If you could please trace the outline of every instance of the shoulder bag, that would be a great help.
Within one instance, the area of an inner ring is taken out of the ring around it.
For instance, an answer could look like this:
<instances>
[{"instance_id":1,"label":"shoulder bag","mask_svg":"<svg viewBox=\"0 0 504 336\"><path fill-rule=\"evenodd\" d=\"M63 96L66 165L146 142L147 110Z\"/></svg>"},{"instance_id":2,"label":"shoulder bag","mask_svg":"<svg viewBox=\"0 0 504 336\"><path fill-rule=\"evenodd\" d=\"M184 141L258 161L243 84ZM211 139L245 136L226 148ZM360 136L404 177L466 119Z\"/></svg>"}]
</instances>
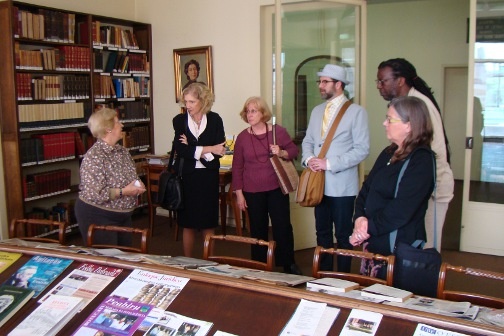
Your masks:
<instances>
[{"instance_id":1,"label":"shoulder bag","mask_svg":"<svg viewBox=\"0 0 504 336\"><path fill-rule=\"evenodd\" d=\"M281 158L277 155L269 157L273 167L278 178L281 190L283 194L287 194L296 190L298 186L299 180L299 176L297 171L292 161ZM273 144L276 145L276 126L275 117L273 117L272 131L273 135Z\"/></svg>"},{"instance_id":2,"label":"shoulder bag","mask_svg":"<svg viewBox=\"0 0 504 336\"><path fill-rule=\"evenodd\" d=\"M157 198L157 203L163 208L167 210L181 210L184 208L183 195L182 178L183 158L179 158L179 167L178 172L174 172L173 165L175 151L172 146L168 167L159 175L159 186Z\"/></svg>"},{"instance_id":3,"label":"shoulder bag","mask_svg":"<svg viewBox=\"0 0 504 336\"><path fill-rule=\"evenodd\" d=\"M320 204L324 193L325 183L325 171L321 170L316 172L307 167L302 172L300 179L296 197L296 202L305 207L313 207ZM320 152L317 158L324 158L329 148L333 136L343 116L347 109L352 103L348 100L341 108L330 128L327 134L326 139L323 144Z\"/></svg>"},{"instance_id":4,"label":"shoulder bag","mask_svg":"<svg viewBox=\"0 0 504 336\"><path fill-rule=\"evenodd\" d=\"M393 284L394 287L407 290L419 296L437 297L437 290L438 278L442 260L441 254L434 248L423 249L425 242L422 240L417 240L411 245L402 242L396 243L397 230L390 233L390 247L395 257ZM408 158L400 170L395 192L396 197L400 181L409 162ZM436 240L436 221L434 216L434 240ZM436 174L435 159L433 157L434 177L434 181ZM434 186L434 194L436 189Z\"/></svg>"}]
</instances>

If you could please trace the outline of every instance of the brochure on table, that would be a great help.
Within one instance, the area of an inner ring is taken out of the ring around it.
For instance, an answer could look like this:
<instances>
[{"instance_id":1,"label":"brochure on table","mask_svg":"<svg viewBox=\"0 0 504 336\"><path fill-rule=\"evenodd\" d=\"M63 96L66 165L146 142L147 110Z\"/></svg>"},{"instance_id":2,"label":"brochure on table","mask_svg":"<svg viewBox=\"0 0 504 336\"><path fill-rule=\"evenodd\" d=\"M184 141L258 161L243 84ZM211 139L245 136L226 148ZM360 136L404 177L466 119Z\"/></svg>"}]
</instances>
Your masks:
<instances>
[{"instance_id":1,"label":"brochure on table","mask_svg":"<svg viewBox=\"0 0 504 336\"><path fill-rule=\"evenodd\" d=\"M148 336L163 335L180 335L203 336L207 335L214 323L188 317L168 311L164 311L156 316L158 318L146 329L147 331L144 335ZM150 314L149 319L155 314L156 313ZM140 330L144 330L144 326L141 326Z\"/></svg>"},{"instance_id":2,"label":"brochure on table","mask_svg":"<svg viewBox=\"0 0 504 336\"><path fill-rule=\"evenodd\" d=\"M348 317L340 334L340 336L361 336L365 335L374 336L378 329L380 323L383 316L382 314L358 309L352 309Z\"/></svg>"},{"instance_id":3,"label":"brochure on table","mask_svg":"<svg viewBox=\"0 0 504 336\"><path fill-rule=\"evenodd\" d=\"M340 308L329 307L324 303L314 302L302 299L293 315L280 334L280 336L298 335L309 336L320 336L327 335L332 325L336 319L340 311Z\"/></svg>"}]
</instances>

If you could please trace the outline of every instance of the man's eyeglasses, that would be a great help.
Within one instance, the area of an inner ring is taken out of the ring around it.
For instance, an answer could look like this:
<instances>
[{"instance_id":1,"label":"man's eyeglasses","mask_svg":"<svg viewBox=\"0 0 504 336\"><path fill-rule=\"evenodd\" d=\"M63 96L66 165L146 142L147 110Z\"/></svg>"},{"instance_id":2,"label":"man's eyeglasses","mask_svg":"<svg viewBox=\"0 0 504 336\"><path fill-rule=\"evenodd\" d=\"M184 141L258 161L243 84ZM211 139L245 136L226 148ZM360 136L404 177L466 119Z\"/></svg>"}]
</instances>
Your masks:
<instances>
[{"instance_id":1,"label":"man's eyeglasses","mask_svg":"<svg viewBox=\"0 0 504 336\"><path fill-rule=\"evenodd\" d=\"M338 82L334 80L318 80L316 81L317 85L320 85L321 84L325 86L327 83L332 82Z\"/></svg>"},{"instance_id":2,"label":"man's eyeglasses","mask_svg":"<svg viewBox=\"0 0 504 336\"><path fill-rule=\"evenodd\" d=\"M381 86L383 86L387 81L395 79L396 78L390 77L392 78L381 79L383 80L377 79L375 81L376 85Z\"/></svg>"},{"instance_id":3,"label":"man's eyeglasses","mask_svg":"<svg viewBox=\"0 0 504 336\"><path fill-rule=\"evenodd\" d=\"M402 122L402 119L398 118L393 118L387 115L386 116L385 120L387 124Z\"/></svg>"}]
</instances>

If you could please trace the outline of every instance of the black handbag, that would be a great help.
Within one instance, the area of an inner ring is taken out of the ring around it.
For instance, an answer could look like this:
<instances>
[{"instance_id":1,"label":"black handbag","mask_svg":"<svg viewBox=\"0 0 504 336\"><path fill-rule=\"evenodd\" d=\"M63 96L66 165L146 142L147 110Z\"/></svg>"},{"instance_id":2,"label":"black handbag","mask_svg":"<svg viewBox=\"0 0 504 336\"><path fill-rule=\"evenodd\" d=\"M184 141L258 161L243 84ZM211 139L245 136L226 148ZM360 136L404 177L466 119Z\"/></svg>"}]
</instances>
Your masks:
<instances>
[{"instance_id":1,"label":"black handbag","mask_svg":"<svg viewBox=\"0 0 504 336\"><path fill-rule=\"evenodd\" d=\"M393 284L394 287L409 291L417 295L432 297L437 297L437 288L439 273L442 261L441 254L434 248L423 249L425 242L422 240L417 240L411 245L402 242L396 243L397 230L390 233L390 246L395 256ZM396 186L395 195L396 196L400 180L409 162L408 158L401 169ZM435 161L433 157L433 161L434 177L436 172ZM434 226L434 236L436 231ZM434 185L434 194L436 189Z\"/></svg>"},{"instance_id":2,"label":"black handbag","mask_svg":"<svg viewBox=\"0 0 504 336\"><path fill-rule=\"evenodd\" d=\"M417 247L401 242L396 245L395 254L395 259L393 283L394 287L406 290L421 296L436 297L439 273L442 261L441 254L434 248L422 249L421 244Z\"/></svg>"},{"instance_id":3,"label":"black handbag","mask_svg":"<svg viewBox=\"0 0 504 336\"><path fill-rule=\"evenodd\" d=\"M157 203L163 208L167 210L181 210L184 208L183 195L182 178L181 174L183 166L183 158L179 158L179 168L176 173L173 168L174 155L175 151L172 149L170 156L168 167L160 174L159 181L159 188L157 196Z\"/></svg>"}]
</instances>

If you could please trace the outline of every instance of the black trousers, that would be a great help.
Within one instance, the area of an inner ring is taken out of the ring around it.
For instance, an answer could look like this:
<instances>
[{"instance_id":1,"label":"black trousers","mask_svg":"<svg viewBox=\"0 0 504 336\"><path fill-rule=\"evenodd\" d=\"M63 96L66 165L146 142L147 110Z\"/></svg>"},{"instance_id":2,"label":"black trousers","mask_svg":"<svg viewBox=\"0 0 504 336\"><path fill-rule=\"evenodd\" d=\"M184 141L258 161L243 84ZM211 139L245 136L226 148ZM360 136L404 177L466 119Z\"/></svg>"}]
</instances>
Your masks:
<instances>
[{"instance_id":1,"label":"black trousers","mask_svg":"<svg viewBox=\"0 0 504 336\"><path fill-rule=\"evenodd\" d=\"M315 207L316 230L317 240L317 244L325 248L334 248L333 237L336 237L337 243L337 247L343 249L354 249L348 240L353 231L353 219L355 196L335 197L324 196L321 203ZM337 270L341 272L350 272L351 268L351 263L352 257L337 256ZM333 257L328 254L323 254L320 260L320 270L324 270L333 271Z\"/></svg>"},{"instance_id":2,"label":"black trousers","mask_svg":"<svg viewBox=\"0 0 504 336\"><path fill-rule=\"evenodd\" d=\"M255 193L243 192L245 198L247 203L250 222L251 236L258 239L269 240L269 221L271 220L273 239L276 243L275 254L275 262L277 266L281 266L288 267L294 263L294 243L293 230L290 218L290 212L289 195L284 195L278 187L277 189L269 191ZM267 248L263 246L253 246L251 250L251 256L253 260L265 262L266 260Z\"/></svg>"}]
</instances>

